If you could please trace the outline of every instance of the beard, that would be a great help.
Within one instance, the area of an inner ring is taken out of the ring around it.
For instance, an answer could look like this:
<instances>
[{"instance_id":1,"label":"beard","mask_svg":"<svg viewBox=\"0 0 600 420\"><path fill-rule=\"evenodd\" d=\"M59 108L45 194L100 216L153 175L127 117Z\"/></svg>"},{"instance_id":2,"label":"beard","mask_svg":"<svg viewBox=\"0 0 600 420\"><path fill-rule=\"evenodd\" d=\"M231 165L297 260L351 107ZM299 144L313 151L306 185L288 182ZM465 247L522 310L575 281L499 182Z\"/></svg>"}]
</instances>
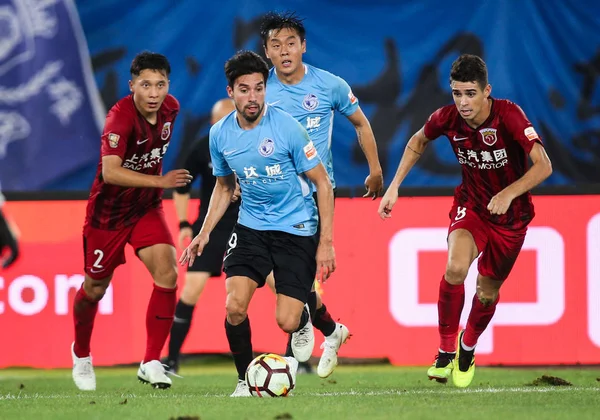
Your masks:
<instances>
[{"instance_id":1,"label":"beard","mask_svg":"<svg viewBox=\"0 0 600 420\"><path fill-rule=\"evenodd\" d=\"M241 110L236 106L236 108L238 112L246 121L251 123L256 121L262 113L264 108L264 103L260 106L256 103L251 103L253 104L248 104L245 108ZM255 105L258 106L258 111L254 115L250 115L246 113L246 108L251 105Z\"/></svg>"}]
</instances>

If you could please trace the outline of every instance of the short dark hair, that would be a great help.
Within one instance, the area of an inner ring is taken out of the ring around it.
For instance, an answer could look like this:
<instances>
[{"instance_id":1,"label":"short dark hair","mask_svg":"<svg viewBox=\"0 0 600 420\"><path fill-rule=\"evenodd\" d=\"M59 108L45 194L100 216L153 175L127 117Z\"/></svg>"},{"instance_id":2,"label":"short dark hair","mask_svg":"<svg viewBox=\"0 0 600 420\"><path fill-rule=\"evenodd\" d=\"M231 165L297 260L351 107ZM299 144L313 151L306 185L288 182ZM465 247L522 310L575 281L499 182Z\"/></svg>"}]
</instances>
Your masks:
<instances>
[{"instance_id":1,"label":"short dark hair","mask_svg":"<svg viewBox=\"0 0 600 420\"><path fill-rule=\"evenodd\" d=\"M233 88L236 79L241 76L256 73L262 73L265 85L269 74L269 69L267 64L263 58L254 52L245 50L247 51L239 51L225 63L225 73L229 87Z\"/></svg>"},{"instance_id":2,"label":"short dark hair","mask_svg":"<svg viewBox=\"0 0 600 420\"><path fill-rule=\"evenodd\" d=\"M266 46L271 30L279 31L284 28L294 30L300 36L301 42L305 40L306 31L302 19L297 16L295 12L282 12L284 13L269 12L263 17L260 28L260 35L264 46Z\"/></svg>"},{"instance_id":3,"label":"short dark hair","mask_svg":"<svg viewBox=\"0 0 600 420\"><path fill-rule=\"evenodd\" d=\"M486 64L481 57L469 54L462 54L453 62L450 73L450 84L454 81L463 82L474 82L478 83L482 90L488 85L488 73Z\"/></svg>"},{"instance_id":4,"label":"short dark hair","mask_svg":"<svg viewBox=\"0 0 600 420\"><path fill-rule=\"evenodd\" d=\"M171 71L171 67L169 61L165 56L161 54L148 51L143 51L135 56L131 63L130 72L132 76L138 76L143 70L147 69L160 71L164 71L168 77Z\"/></svg>"}]
</instances>

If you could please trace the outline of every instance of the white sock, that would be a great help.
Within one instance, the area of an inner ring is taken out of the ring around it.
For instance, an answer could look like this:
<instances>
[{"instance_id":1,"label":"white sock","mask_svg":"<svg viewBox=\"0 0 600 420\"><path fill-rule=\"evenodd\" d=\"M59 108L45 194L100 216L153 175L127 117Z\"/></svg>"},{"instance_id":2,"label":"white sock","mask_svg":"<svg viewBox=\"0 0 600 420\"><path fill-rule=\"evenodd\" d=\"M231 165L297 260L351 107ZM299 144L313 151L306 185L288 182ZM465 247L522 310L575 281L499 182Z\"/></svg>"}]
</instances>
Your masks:
<instances>
[{"instance_id":1,"label":"white sock","mask_svg":"<svg viewBox=\"0 0 600 420\"><path fill-rule=\"evenodd\" d=\"M441 353L452 354L456 354L456 352L449 352L445 351L440 348L437 350Z\"/></svg>"},{"instance_id":2,"label":"white sock","mask_svg":"<svg viewBox=\"0 0 600 420\"><path fill-rule=\"evenodd\" d=\"M476 345L471 347L465 345L463 340L461 336L461 346L464 350L469 351L473 351L475 349Z\"/></svg>"}]
</instances>

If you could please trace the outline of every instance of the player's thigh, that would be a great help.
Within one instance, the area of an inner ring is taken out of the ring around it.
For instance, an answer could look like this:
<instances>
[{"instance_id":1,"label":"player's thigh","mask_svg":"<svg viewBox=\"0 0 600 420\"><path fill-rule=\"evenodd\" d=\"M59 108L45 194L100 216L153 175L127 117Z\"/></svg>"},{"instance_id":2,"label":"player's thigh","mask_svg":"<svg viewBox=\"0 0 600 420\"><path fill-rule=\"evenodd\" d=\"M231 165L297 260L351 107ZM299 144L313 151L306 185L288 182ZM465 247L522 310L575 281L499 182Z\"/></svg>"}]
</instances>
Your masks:
<instances>
[{"instance_id":1,"label":"player's thigh","mask_svg":"<svg viewBox=\"0 0 600 420\"><path fill-rule=\"evenodd\" d=\"M485 248L487 241L486 226L484 221L473 211L459 206L454 206L450 213L450 223L448 231L448 256L445 276L447 281L453 284L459 284L464 282L470 266L481 250Z\"/></svg>"},{"instance_id":2,"label":"player's thigh","mask_svg":"<svg viewBox=\"0 0 600 420\"><path fill-rule=\"evenodd\" d=\"M159 244L165 244L175 247L171 234L164 216L164 212L162 208L154 208L147 211L133 226L129 242L137 253L143 248Z\"/></svg>"},{"instance_id":3,"label":"player's thigh","mask_svg":"<svg viewBox=\"0 0 600 420\"><path fill-rule=\"evenodd\" d=\"M176 258L176 251L174 246L168 244L161 243L144 247L137 250L137 255L144 264L151 275L156 285L166 288L174 288L177 283L177 274L178 274Z\"/></svg>"},{"instance_id":4,"label":"player's thigh","mask_svg":"<svg viewBox=\"0 0 600 420\"><path fill-rule=\"evenodd\" d=\"M296 330L299 324L302 312L304 308L304 303L299 299L282 294L277 294L276 309L276 319L279 326L285 331L292 332Z\"/></svg>"},{"instance_id":5,"label":"player's thigh","mask_svg":"<svg viewBox=\"0 0 600 420\"><path fill-rule=\"evenodd\" d=\"M303 304L307 302L308 296L312 289L316 273L316 263L317 239L315 235L311 236L300 236L282 232L276 232L274 241L272 245L272 256L274 264L273 274L274 274L276 293L284 295L297 300Z\"/></svg>"},{"instance_id":6,"label":"player's thigh","mask_svg":"<svg viewBox=\"0 0 600 420\"><path fill-rule=\"evenodd\" d=\"M202 271L188 271L185 276L185 281L183 289L181 293L180 298L185 304L190 305L195 305L204 289L206 284L208 280L211 276L211 273Z\"/></svg>"},{"instance_id":7,"label":"player's thigh","mask_svg":"<svg viewBox=\"0 0 600 420\"><path fill-rule=\"evenodd\" d=\"M100 280L111 277L116 267L126 262L124 249L131 232L131 227L118 230L111 230L97 229L88 225L84 227L83 234L84 268L84 273L92 279Z\"/></svg>"},{"instance_id":8,"label":"player's thigh","mask_svg":"<svg viewBox=\"0 0 600 420\"><path fill-rule=\"evenodd\" d=\"M266 283L270 290L275 294L276 294L275 281L273 271L271 271L268 275L266 279Z\"/></svg>"},{"instance_id":9,"label":"player's thigh","mask_svg":"<svg viewBox=\"0 0 600 420\"><path fill-rule=\"evenodd\" d=\"M516 230L505 229L493 226L489 230L489 238L487 246L482 253L478 263L478 270L481 275L497 281L504 281L510 273L522 248L525 239L527 228Z\"/></svg>"},{"instance_id":10,"label":"player's thigh","mask_svg":"<svg viewBox=\"0 0 600 420\"><path fill-rule=\"evenodd\" d=\"M151 274L156 284L163 287L171 288L175 286L177 277L177 269L176 252L175 247L161 208L156 208L148 211L133 227L129 242L134 249L137 255L147 268Z\"/></svg>"},{"instance_id":11,"label":"player's thigh","mask_svg":"<svg viewBox=\"0 0 600 420\"><path fill-rule=\"evenodd\" d=\"M257 283L257 287L262 287L265 283L267 275L273 270L273 264L269 248L269 233L248 228L237 223L228 240L225 255L223 259L224 264L223 269L228 278L237 277L246 277L251 279Z\"/></svg>"}]
</instances>

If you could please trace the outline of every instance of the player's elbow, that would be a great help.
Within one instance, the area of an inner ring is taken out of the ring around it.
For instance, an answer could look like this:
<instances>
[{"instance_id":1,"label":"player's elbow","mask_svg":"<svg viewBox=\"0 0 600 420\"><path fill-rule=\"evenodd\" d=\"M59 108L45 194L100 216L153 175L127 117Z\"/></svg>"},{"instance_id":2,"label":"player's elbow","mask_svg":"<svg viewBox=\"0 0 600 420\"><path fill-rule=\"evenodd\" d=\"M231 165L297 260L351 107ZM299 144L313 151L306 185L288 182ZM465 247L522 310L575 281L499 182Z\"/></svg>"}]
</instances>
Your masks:
<instances>
[{"instance_id":1,"label":"player's elbow","mask_svg":"<svg viewBox=\"0 0 600 420\"><path fill-rule=\"evenodd\" d=\"M109 184L115 184L115 171L111 167L103 166L102 171L102 176L104 183Z\"/></svg>"},{"instance_id":2,"label":"player's elbow","mask_svg":"<svg viewBox=\"0 0 600 420\"><path fill-rule=\"evenodd\" d=\"M320 178L316 180L315 184L317 191L325 191L325 192L333 194L333 188L330 180L328 176L324 176L326 177L320 177Z\"/></svg>"},{"instance_id":3,"label":"player's elbow","mask_svg":"<svg viewBox=\"0 0 600 420\"><path fill-rule=\"evenodd\" d=\"M544 180L548 178L552 174L553 170L552 165L550 159L546 157L546 158L541 161L540 163L541 163L543 178Z\"/></svg>"}]
</instances>

